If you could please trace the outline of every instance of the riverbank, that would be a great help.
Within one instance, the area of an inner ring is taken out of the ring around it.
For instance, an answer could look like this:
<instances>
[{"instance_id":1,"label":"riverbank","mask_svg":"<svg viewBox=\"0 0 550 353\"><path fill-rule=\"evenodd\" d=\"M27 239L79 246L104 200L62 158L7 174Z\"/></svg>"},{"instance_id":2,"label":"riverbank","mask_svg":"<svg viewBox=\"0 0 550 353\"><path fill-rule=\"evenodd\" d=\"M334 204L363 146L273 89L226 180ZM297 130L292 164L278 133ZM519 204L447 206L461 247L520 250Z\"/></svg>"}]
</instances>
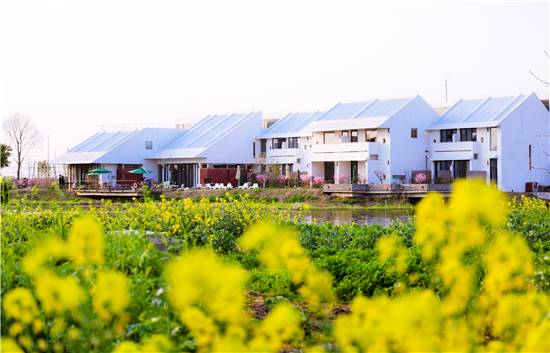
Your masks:
<instances>
[{"instance_id":1,"label":"riverbank","mask_svg":"<svg viewBox=\"0 0 550 353\"><path fill-rule=\"evenodd\" d=\"M246 190L237 189L227 190L199 190L177 191L165 191L161 194L168 199L187 198L196 199L220 197L227 194L234 195L247 195L252 199L267 203L271 203L282 209L292 209L299 205L307 204L309 208L346 209L366 208L373 209L409 209L415 206L407 198L395 197L387 200L370 198L343 198L325 194L322 189L312 188L260 188L262 189ZM13 201L24 199L28 201L33 200L40 203L53 201L79 205L102 205L101 199L81 197L71 190L58 190L38 189L34 191L30 189L13 189L10 194ZM135 202L132 198L112 198L113 202L118 203Z\"/></svg>"}]
</instances>

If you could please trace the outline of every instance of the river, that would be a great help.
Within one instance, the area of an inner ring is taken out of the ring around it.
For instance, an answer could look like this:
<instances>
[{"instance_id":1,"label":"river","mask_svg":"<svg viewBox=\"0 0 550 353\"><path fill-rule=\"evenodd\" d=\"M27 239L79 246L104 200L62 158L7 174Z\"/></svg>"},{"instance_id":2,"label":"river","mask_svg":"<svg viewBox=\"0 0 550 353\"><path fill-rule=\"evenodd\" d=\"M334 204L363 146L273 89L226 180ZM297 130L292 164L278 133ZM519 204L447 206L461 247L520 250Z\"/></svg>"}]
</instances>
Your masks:
<instances>
[{"instance_id":1,"label":"river","mask_svg":"<svg viewBox=\"0 0 550 353\"><path fill-rule=\"evenodd\" d=\"M334 209L314 209L301 212L305 222L312 223L312 222L319 223L329 222L338 224L349 223L354 223L363 225L376 224L387 226L391 224L392 220L396 220L399 219L404 224L408 223L410 217L413 217L413 210L354 210L344 209L340 210Z\"/></svg>"}]
</instances>

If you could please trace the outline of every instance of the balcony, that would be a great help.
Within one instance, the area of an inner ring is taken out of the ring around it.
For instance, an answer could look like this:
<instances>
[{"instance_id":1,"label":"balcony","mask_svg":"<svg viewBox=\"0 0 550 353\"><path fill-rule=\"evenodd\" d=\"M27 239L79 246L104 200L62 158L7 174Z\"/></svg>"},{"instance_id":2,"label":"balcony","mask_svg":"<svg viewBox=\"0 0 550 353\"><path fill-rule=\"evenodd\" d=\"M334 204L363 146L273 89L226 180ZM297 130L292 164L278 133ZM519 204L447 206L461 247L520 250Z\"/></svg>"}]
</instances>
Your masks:
<instances>
[{"instance_id":1,"label":"balcony","mask_svg":"<svg viewBox=\"0 0 550 353\"><path fill-rule=\"evenodd\" d=\"M328 144L312 145L312 161L351 161L366 160L370 154L378 154L379 143L375 142L357 142L353 143Z\"/></svg>"},{"instance_id":2,"label":"balcony","mask_svg":"<svg viewBox=\"0 0 550 353\"><path fill-rule=\"evenodd\" d=\"M272 158L277 160L280 164L291 164L296 163L297 159L301 158L302 154L302 149L298 148L283 148L281 149L268 149L266 153L266 157L268 160Z\"/></svg>"},{"instance_id":3,"label":"balcony","mask_svg":"<svg viewBox=\"0 0 550 353\"><path fill-rule=\"evenodd\" d=\"M432 143L432 147L433 155L432 160L436 161L439 160L448 160L469 159L473 158L473 153L478 153L479 147L479 142L475 141L463 141L457 142Z\"/></svg>"}]
</instances>

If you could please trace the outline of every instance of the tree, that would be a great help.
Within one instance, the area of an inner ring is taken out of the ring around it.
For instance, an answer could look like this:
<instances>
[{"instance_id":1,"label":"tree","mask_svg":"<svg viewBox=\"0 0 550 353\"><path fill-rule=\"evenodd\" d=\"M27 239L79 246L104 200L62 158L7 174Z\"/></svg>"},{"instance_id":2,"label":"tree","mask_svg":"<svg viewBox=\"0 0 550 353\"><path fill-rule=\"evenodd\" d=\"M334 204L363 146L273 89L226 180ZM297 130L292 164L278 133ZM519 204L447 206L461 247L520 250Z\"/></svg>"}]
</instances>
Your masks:
<instances>
[{"instance_id":1,"label":"tree","mask_svg":"<svg viewBox=\"0 0 550 353\"><path fill-rule=\"evenodd\" d=\"M30 117L20 114L13 114L3 121L2 125L4 133L8 136L15 155L14 158L17 165L17 179L20 179L20 170L24 160L31 148L41 141L43 137L42 133L35 127Z\"/></svg>"},{"instance_id":2,"label":"tree","mask_svg":"<svg viewBox=\"0 0 550 353\"><path fill-rule=\"evenodd\" d=\"M9 145L2 143L1 146L1 163L0 168L3 168L9 166L10 162L9 159L11 155L12 149Z\"/></svg>"}]
</instances>

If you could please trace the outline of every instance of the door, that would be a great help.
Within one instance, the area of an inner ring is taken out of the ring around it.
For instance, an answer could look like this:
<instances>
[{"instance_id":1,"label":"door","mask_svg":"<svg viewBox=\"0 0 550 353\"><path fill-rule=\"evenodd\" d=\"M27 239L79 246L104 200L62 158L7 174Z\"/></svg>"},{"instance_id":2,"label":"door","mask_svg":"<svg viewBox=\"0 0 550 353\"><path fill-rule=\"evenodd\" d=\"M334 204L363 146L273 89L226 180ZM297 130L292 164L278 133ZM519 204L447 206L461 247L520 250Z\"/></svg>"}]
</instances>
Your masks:
<instances>
[{"instance_id":1,"label":"door","mask_svg":"<svg viewBox=\"0 0 550 353\"><path fill-rule=\"evenodd\" d=\"M351 161L350 165L351 169L351 183L357 183L358 177L358 161Z\"/></svg>"},{"instance_id":2,"label":"door","mask_svg":"<svg viewBox=\"0 0 550 353\"><path fill-rule=\"evenodd\" d=\"M462 160L458 161L454 161L454 178L456 179L461 178L465 178L468 170L468 162L470 161L465 160Z\"/></svg>"},{"instance_id":3,"label":"door","mask_svg":"<svg viewBox=\"0 0 550 353\"><path fill-rule=\"evenodd\" d=\"M497 159L490 159L490 180L492 184L498 185L497 174Z\"/></svg>"},{"instance_id":4,"label":"door","mask_svg":"<svg viewBox=\"0 0 550 353\"><path fill-rule=\"evenodd\" d=\"M333 182L334 178L334 174L335 170L334 162L324 162L324 167L325 175L324 177L325 181L332 180Z\"/></svg>"}]
</instances>

